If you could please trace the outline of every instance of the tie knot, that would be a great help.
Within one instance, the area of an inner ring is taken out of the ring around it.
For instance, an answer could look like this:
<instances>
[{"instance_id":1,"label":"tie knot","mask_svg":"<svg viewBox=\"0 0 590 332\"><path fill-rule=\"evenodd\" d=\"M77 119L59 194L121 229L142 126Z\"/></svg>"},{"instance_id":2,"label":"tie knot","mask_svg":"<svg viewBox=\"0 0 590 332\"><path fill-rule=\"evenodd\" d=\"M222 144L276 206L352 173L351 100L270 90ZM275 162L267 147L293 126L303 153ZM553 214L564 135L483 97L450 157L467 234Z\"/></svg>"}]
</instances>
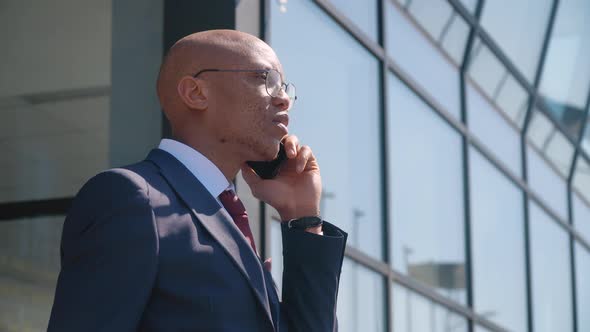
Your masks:
<instances>
[{"instance_id":1,"label":"tie knot","mask_svg":"<svg viewBox=\"0 0 590 332\"><path fill-rule=\"evenodd\" d=\"M231 190L226 190L219 195L219 198L224 207L232 217L240 216L242 215L246 215L246 211L244 205L235 193Z\"/></svg>"}]
</instances>

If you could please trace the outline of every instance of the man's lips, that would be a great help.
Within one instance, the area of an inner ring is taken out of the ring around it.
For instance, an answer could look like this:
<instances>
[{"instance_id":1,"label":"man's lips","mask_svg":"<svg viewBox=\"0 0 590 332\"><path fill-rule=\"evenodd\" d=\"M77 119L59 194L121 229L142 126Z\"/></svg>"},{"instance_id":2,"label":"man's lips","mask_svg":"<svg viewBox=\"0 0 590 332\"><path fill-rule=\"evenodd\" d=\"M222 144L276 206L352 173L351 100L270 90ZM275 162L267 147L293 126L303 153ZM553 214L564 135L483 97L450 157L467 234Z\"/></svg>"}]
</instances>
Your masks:
<instances>
[{"instance_id":1,"label":"man's lips","mask_svg":"<svg viewBox=\"0 0 590 332\"><path fill-rule=\"evenodd\" d=\"M278 114L273 118L273 122L282 124L286 127L288 127L289 121L289 116L286 114Z\"/></svg>"}]
</instances>

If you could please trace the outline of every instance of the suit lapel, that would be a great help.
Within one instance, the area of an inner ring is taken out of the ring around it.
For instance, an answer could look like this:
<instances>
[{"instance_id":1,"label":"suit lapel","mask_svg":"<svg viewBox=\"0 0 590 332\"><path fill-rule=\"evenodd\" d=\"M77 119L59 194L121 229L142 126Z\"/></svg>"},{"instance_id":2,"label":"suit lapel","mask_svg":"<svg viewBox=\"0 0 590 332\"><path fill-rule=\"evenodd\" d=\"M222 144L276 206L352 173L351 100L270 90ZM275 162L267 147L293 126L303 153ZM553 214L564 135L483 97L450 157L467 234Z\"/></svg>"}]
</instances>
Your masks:
<instances>
[{"instance_id":1,"label":"suit lapel","mask_svg":"<svg viewBox=\"0 0 590 332\"><path fill-rule=\"evenodd\" d=\"M242 273L249 283L272 325L272 318L269 306L266 286L264 280L262 266L254 252L227 212L219 205L217 201L181 162L165 151L158 149L153 149L146 159L155 163L160 169L161 173L178 195L186 204L201 224L223 248Z\"/></svg>"}]
</instances>

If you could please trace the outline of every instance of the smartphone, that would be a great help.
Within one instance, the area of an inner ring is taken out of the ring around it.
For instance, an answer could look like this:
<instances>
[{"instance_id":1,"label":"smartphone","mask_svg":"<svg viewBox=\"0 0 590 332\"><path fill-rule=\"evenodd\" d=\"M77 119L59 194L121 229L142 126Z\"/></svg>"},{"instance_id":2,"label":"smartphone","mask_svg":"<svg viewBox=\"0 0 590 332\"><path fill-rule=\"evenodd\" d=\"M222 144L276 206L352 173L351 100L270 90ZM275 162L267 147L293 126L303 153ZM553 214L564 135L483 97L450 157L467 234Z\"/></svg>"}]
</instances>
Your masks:
<instances>
[{"instance_id":1,"label":"smartphone","mask_svg":"<svg viewBox=\"0 0 590 332\"><path fill-rule=\"evenodd\" d=\"M277 156L274 160L270 161L247 161L247 163L255 172L260 178L265 179L271 179L275 177L278 173L281 166L287 159L287 157L283 142L281 142L279 151Z\"/></svg>"}]
</instances>

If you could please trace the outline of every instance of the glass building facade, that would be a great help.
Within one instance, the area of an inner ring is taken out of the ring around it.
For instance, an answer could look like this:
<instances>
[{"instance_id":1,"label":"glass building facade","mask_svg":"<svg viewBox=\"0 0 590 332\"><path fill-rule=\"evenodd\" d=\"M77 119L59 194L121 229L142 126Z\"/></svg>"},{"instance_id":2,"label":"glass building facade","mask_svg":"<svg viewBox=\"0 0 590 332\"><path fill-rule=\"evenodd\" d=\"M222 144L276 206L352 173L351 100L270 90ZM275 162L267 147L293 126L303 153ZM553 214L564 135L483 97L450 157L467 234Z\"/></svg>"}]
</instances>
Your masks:
<instances>
[{"instance_id":1,"label":"glass building facade","mask_svg":"<svg viewBox=\"0 0 590 332\"><path fill-rule=\"evenodd\" d=\"M324 189L321 205L322 216L350 233L337 301L340 331L456 332L461 331L590 331L590 61L590 3L586 0L234 0L224 1L232 11L219 13L237 29L260 36L274 48L289 80L297 85L298 99L291 113L291 131L314 150L321 166ZM0 331L42 331L47 325L59 264L60 229L70 201L84 181L98 171L142 159L167 131L153 90L158 67L170 36L170 22L182 20L170 8L189 1L56 1L52 2L7 0L0 7L0 33L5 46L0 63L0 144L4 151L0 160ZM273 274L279 286L282 272L280 232L276 211L253 198L241 178L236 179L239 196L245 201L262 255L273 258ZM206 13L212 1L196 1ZM203 28L220 27L214 22Z\"/></svg>"}]
</instances>

